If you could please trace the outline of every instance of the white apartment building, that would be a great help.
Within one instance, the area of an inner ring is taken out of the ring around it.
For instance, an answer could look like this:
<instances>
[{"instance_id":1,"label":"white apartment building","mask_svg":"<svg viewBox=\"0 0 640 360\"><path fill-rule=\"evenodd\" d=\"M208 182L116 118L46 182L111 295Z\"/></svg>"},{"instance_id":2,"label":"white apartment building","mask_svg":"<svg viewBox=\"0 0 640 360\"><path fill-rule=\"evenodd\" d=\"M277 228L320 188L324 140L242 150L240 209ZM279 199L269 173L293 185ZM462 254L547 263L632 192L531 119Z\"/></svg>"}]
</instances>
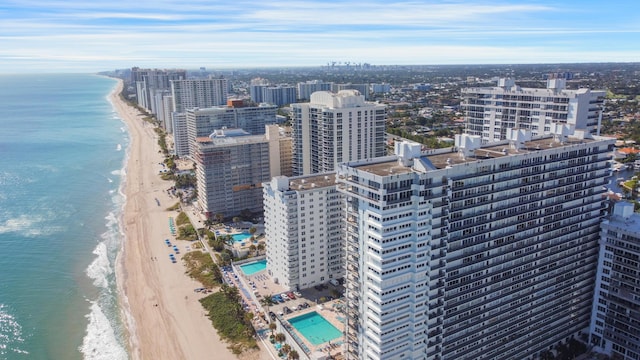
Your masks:
<instances>
[{"instance_id":1,"label":"white apartment building","mask_svg":"<svg viewBox=\"0 0 640 360\"><path fill-rule=\"evenodd\" d=\"M396 155L341 164L335 169L339 190L346 198L346 278L347 328L346 341L347 359L532 359L559 342L588 331L597 262L600 221L605 211L604 189L609 173L609 161L614 139L565 136L532 137L528 131L510 130L506 133L510 140L482 146L480 136L456 135L456 147L422 152L420 144L396 143Z\"/></svg>"},{"instance_id":2,"label":"white apartment building","mask_svg":"<svg viewBox=\"0 0 640 360\"><path fill-rule=\"evenodd\" d=\"M640 214L634 212L634 204L627 202L617 202L614 207L612 215L603 221L600 242L598 268L593 303L593 312L590 329L591 344L596 351L603 353L614 359L629 360L640 359Z\"/></svg>"},{"instance_id":3,"label":"white apartment building","mask_svg":"<svg viewBox=\"0 0 640 360\"><path fill-rule=\"evenodd\" d=\"M299 82L297 85L297 98L300 100L309 100L312 93L319 91L331 91L332 83L328 82L324 82L320 80L311 80L304 82Z\"/></svg>"},{"instance_id":4,"label":"white apartment building","mask_svg":"<svg viewBox=\"0 0 640 360\"><path fill-rule=\"evenodd\" d=\"M177 113L173 112L171 116L172 120L172 125L174 141L174 151L175 155L181 158L189 157L190 153L189 139L187 130L187 126L186 113Z\"/></svg>"},{"instance_id":5,"label":"white apartment building","mask_svg":"<svg viewBox=\"0 0 640 360\"><path fill-rule=\"evenodd\" d=\"M146 110L155 115L160 107L157 106L157 102L155 99L157 93L170 90L170 82L173 80L186 79L186 70L182 70L142 69L135 67L132 68L131 77L136 86L136 96L138 105L142 107Z\"/></svg>"},{"instance_id":6,"label":"white apartment building","mask_svg":"<svg viewBox=\"0 0 640 360\"><path fill-rule=\"evenodd\" d=\"M197 165L196 172L198 191L198 203L209 219L220 213L226 218L237 215L244 210L260 213L263 209L263 196L262 183L269 181L271 177L280 175L280 166L279 131L277 125L268 125L265 135L252 135L240 129L225 129L217 130L209 137L197 137L196 142L196 151L194 159Z\"/></svg>"},{"instance_id":7,"label":"white apartment building","mask_svg":"<svg viewBox=\"0 0 640 360\"><path fill-rule=\"evenodd\" d=\"M206 79L193 79L171 80L171 91L174 101L174 112L184 112L188 109L197 108L207 108L217 106L226 105L228 93L227 79L221 78L210 78Z\"/></svg>"},{"instance_id":8,"label":"white apartment building","mask_svg":"<svg viewBox=\"0 0 640 360\"><path fill-rule=\"evenodd\" d=\"M267 270L274 280L289 290L298 290L325 283L332 279L342 278L344 274L343 262L344 256L344 239L342 235L342 222L343 205L342 196L336 191L335 172L290 178L283 176L274 177L270 182L263 184L264 194L264 206L265 234L268 242L267 251Z\"/></svg>"},{"instance_id":9,"label":"white apartment building","mask_svg":"<svg viewBox=\"0 0 640 360\"><path fill-rule=\"evenodd\" d=\"M278 107L293 103L297 101L297 94L296 87L288 86L268 86L261 89L262 93L262 97L261 101L266 103L278 106Z\"/></svg>"},{"instance_id":10,"label":"white apartment building","mask_svg":"<svg viewBox=\"0 0 640 360\"><path fill-rule=\"evenodd\" d=\"M481 136L483 143L505 140L507 129L513 128L528 129L535 136L553 133L554 124L565 124L579 131L584 131L595 135L599 135L604 100L606 92L602 90L591 90L587 89L569 90L565 88L567 80L559 78L547 80L547 89L531 88L523 88L516 86L513 79L499 79L497 87L475 87L462 89L463 100L460 107L465 111L466 133Z\"/></svg>"},{"instance_id":11,"label":"white apartment building","mask_svg":"<svg viewBox=\"0 0 640 360\"><path fill-rule=\"evenodd\" d=\"M224 128L240 128L254 135L265 134L265 125L274 124L277 122L276 116L277 110L276 106L265 104L255 107L244 107L222 106L206 108L195 108L186 110L186 129L187 135L186 139L189 149L189 154L192 156L195 150L195 139L199 137L208 136L216 130ZM180 144L181 148L185 145Z\"/></svg>"},{"instance_id":12,"label":"white apartment building","mask_svg":"<svg viewBox=\"0 0 640 360\"><path fill-rule=\"evenodd\" d=\"M294 117L292 134L293 140L293 172L295 176L334 171L336 164L341 162L378 157L386 155L385 132L386 105L370 102L365 102L364 97L356 90L341 90L338 94L324 91L312 93L310 103L300 103L292 104Z\"/></svg>"}]
</instances>

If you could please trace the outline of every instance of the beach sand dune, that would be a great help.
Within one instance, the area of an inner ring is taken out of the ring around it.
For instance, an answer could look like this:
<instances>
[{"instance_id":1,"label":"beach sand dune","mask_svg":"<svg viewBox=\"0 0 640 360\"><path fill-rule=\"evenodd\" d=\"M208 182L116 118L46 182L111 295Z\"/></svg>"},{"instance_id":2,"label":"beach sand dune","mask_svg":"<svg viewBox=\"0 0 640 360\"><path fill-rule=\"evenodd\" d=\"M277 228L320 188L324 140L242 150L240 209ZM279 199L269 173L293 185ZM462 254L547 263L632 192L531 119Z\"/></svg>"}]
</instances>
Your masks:
<instances>
[{"instance_id":1,"label":"beach sand dune","mask_svg":"<svg viewBox=\"0 0 640 360\"><path fill-rule=\"evenodd\" d=\"M163 160L153 126L145 123L137 110L121 100L118 95L124 83L120 80L110 97L118 114L127 124L131 142L126 174L125 194L126 198L123 222L126 238L118 269L119 286L124 306L129 310L128 330L130 334L130 351L133 359L206 359L233 360L237 359L220 339L198 300L202 296L192 290L202 285L187 277L179 254L177 263L172 263L169 258L171 250L163 240L168 238L184 252L187 242L175 241L169 230L168 217L178 213L165 211L177 201L168 197L166 190L173 184L161 180L158 175ZM256 352L248 357L261 356Z\"/></svg>"}]
</instances>

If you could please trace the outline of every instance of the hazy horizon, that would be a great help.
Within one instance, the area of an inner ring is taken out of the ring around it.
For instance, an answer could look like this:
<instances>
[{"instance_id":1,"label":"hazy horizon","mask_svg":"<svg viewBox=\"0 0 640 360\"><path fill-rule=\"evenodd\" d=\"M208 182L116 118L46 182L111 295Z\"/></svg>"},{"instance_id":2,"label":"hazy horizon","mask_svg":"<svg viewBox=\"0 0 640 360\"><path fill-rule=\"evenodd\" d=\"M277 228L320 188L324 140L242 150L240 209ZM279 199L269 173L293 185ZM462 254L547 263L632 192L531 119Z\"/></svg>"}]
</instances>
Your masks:
<instances>
[{"instance_id":1,"label":"hazy horizon","mask_svg":"<svg viewBox=\"0 0 640 360\"><path fill-rule=\"evenodd\" d=\"M552 64L636 62L640 60L640 47L638 43L640 2L624 1L614 6L605 6L594 0L577 2L568 0L550 1L436 1L426 4L420 2L368 0L327 3L315 0L292 2L274 2L240 1L232 3L212 3L202 0L195 0L185 4L173 0L150 2L77 1L9 0L2 7L3 34L0 38L0 68L2 73L59 72L90 73L133 67L196 69L200 67L220 69L299 67L316 67L332 62L368 63L374 65L457 65Z\"/></svg>"}]
</instances>

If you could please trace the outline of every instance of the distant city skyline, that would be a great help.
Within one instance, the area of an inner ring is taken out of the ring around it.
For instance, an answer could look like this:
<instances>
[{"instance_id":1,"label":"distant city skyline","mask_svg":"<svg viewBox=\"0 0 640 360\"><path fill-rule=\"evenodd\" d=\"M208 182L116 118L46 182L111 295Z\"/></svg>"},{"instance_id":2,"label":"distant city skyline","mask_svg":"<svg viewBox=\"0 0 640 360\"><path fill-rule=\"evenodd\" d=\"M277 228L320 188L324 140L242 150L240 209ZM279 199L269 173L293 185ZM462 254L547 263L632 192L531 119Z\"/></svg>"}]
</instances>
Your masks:
<instances>
[{"instance_id":1,"label":"distant city skyline","mask_svg":"<svg viewBox=\"0 0 640 360\"><path fill-rule=\"evenodd\" d=\"M243 1L216 3L200 0L184 3L173 0L123 2L98 0L91 2L78 1L8 0L0 7L2 30L0 37L0 73L53 72L93 72L133 67L183 68L192 69L206 67L210 69L295 66L320 66L332 62L369 63L373 65L574 63L593 62L634 62L640 60L640 48L638 40L640 3L629 0L605 3L593 0L581 1L433 1L429 2L364 0L329 3L315 0L291 2L278 0L269 2Z\"/></svg>"}]
</instances>

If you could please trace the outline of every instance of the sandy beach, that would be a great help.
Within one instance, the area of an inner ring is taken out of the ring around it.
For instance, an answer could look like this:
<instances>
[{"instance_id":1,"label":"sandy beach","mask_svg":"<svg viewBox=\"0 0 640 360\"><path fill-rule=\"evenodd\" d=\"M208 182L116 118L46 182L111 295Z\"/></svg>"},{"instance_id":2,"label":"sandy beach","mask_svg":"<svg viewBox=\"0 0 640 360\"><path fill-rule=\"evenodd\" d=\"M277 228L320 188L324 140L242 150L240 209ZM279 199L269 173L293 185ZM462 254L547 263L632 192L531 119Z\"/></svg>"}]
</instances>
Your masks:
<instances>
[{"instance_id":1,"label":"sandy beach","mask_svg":"<svg viewBox=\"0 0 640 360\"><path fill-rule=\"evenodd\" d=\"M168 239L178 246L183 254L188 242L175 240L169 229L168 218L178 213L165 211L178 200L169 196L166 190L174 184L160 179L158 173L162 168L163 159L153 126L142 121L142 116L137 110L121 100L118 95L123 85L121 79L110 98L118 114L127 124L131 142L126 170L125 187L126 203L124 211L123 225L126 238L117 271L121 302L130 315L126 320L130 338L129 348L133 359L208 359L233 360L237 359L220 339L197 299L205 295L192 291L201 285L188 277L179 254L177 263L172 263L169 258L170 249L163 240Z\"/></svg>"}]
</instances>

